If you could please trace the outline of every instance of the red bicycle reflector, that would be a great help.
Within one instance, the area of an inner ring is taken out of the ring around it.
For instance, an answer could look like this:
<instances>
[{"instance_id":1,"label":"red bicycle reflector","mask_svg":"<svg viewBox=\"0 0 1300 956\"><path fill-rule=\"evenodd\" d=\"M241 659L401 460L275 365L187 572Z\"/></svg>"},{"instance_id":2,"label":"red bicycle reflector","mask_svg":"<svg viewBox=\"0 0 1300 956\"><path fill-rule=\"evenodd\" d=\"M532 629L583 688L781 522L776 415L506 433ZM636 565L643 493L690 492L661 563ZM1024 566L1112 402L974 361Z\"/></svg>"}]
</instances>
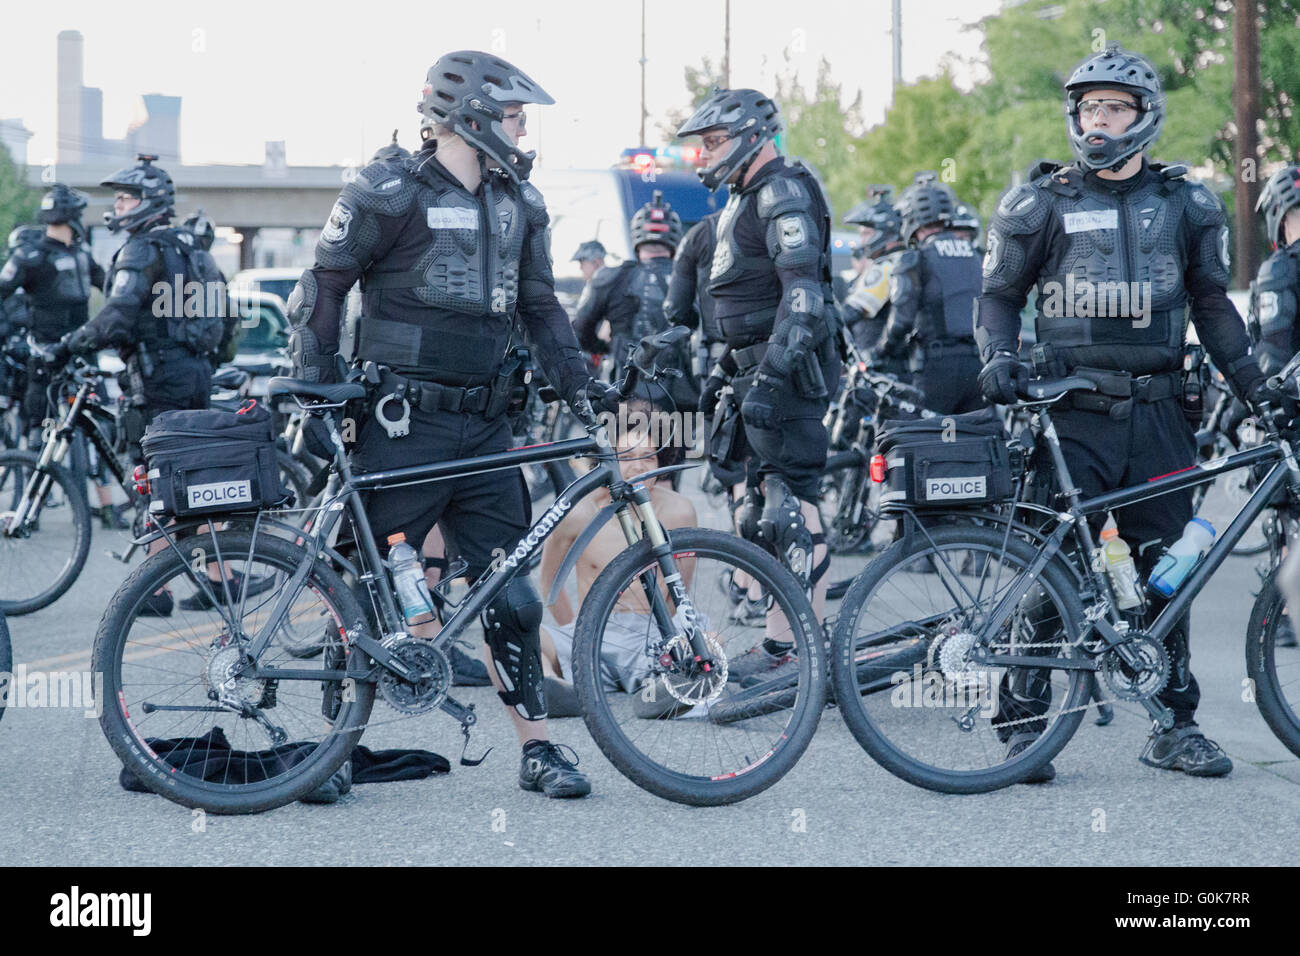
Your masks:
<instances>
[{"instance_id":1,"label":"red bicycle reflector","mask_svg":"<svg viewBox=\"0 0 1300 956\"><path fill-rule=\"evenodd\" d=\"M145 465L136 465L133 471L133 480L136 493L142 496L148 496L151 491L150 483L147 476L147 469Z\"/></svg>"},{"instance_id":2,"label":"red bicycle reflector","mask_svg":"<svg viewBox=\"0 0 1300 956\"><path fill-rule=\"evenodd\" d=\"M884 483L886 476L886 462L885 457L881 454L872 455L870 462L870 476L872 481L876 483Z\"/></svg>"}]
</instances>

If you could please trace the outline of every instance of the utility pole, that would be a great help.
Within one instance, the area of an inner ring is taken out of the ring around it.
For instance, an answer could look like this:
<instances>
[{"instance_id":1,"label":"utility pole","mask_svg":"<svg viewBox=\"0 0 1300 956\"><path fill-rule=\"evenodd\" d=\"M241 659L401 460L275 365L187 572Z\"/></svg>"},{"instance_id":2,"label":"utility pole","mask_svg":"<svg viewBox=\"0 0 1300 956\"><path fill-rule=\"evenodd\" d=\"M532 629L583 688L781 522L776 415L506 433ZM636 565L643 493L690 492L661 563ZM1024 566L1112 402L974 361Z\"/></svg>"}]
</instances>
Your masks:
<instances>
[{"instance_id":1,"label":"utility pole","mask_svg":"<svg viewBox=\"0 0 1300 956\"><path fill-rule=\"evenodd\" d=\"M896 96L897 89L902 82L901 58L902 54L901 33L901 0L892 0L892 35L893 57L893 91L892 96Z\"/></svg>"},{"instance_id":2,"label":"utility pole","mask_svg":"<svg viewBox=\"0 0 1300 956\"><path fill-rule=\"evenodd\" d=\"M730 0L724 0L724 49L722 69L723 88L730 89Z\"/></svg>"},{"instance_id":3,"label":"utility pole","mask_svg":"<svg viewBox=\"0 0 1300 956\"><path fill-rule=\"evenodd\" d=\"M645 17L646 5L645 0L641 0L641 54L639 62L641 70L640 128L638 143L643 146L647 145L645 129L645 122L647 114L646 103L646 22Z\"/></svg>"},{"instance_id":4,"label":"utility pole","mask_svg":"<svg viewBox=\"0 0 1300 956\"><path fill-rule=\"evenodd\" d=\"M1234 4L1233 42L1234 50L1234 120L1237 132L1234 144L1235 228L1235 286L1244 289L1255 276L1259 265L1258 249L1254 210L1259 190L1257 148L1258 144L1257 121L1260 116L1260 62L1256 0L1238 0Z\"/></svg>"}]
</instances>

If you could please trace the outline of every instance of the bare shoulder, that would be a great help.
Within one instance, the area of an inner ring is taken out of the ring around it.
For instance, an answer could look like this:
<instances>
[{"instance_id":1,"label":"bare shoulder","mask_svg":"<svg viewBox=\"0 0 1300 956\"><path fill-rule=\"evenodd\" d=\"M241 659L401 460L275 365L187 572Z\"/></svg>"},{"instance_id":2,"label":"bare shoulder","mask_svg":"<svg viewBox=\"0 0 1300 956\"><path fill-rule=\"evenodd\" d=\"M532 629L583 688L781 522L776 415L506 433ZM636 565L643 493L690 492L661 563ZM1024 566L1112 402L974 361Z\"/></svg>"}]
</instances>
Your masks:
<instances>
[{"instance_id":1,"label":"bare shoulder","mask_svg":"<svg viewBox=\"0 0 1300 956\"><path fill-rule=\"evenodd\" d=\"M652 501L656 514L663 525L668 528L694 527L698 524L696 509L692 502L686 497L665 484L657 484L652 491Z\"/></svg>"}]
</instances>

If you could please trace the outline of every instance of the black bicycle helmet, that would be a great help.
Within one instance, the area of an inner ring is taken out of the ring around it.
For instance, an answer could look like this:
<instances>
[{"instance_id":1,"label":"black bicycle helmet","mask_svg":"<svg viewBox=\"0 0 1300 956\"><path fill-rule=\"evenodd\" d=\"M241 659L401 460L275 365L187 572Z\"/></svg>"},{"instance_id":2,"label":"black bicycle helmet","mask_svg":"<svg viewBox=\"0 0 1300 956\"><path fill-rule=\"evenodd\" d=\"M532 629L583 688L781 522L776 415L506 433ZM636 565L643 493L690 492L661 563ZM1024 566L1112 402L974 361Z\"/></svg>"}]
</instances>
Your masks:
<instances>
[{"instance_id":1,"label":"black bicycle helmet","mask_svg":"<svg viewBox=\"0 0 1300 956\"><path fill-rule=\"evenodd\" d=\"M1070 146L1077 160L1088 170L1118 169L1131 157L1150 147L1159 136L1163 124L1165 102L1158 73L1153 64L1143 56L1125 50L1113 43L1103 52L1091 55L1075 67L1065 85L1065 108ZM1098 89L1115 89L1131 93L1135 98L1139 116L1125 131L1113 135L1099 129L1084 134L1080 124L1079 104L1086 93Z\"/></svg>"},{"instance_id":2,"label":"black bicycle helmet","mask_svg":"<svg viewBox=\"0 0 1300 956\"><path fill-rule=\"evenodd\" d=\"M446 125L484 156L493 160L516 182L527 179L535 159L535 152L519 150L501 126L506 104L554 104L553 98L528 76L508 62L491 54L474 51L459 51L444 55L429 69L418 110L435 125Z\"/></svg>"},{"instance_id":3,"label":"black bicycle helmet","mask_svg":"<svg viewBox=\"0 0 1300 956\"><path fill-rule=\"evenodd\" d=\"M662 191L655 189L651 201L640 208L633 216L630 223L630 232L632 245L634 252L638 251L640 246L652 242L662 244L674 252L681 241L683 232L680 218L663 199Z\"/></svg>"},{"instance_id":4,"label":"black bicycle helmet","mask_svg":"<svg viewBox=\"0 0 1300 956\"><path fill-rule=\"evenodd\" d=\"M901 218L892 203L893 187L886 185L872 185L867 188L867 198L850 209L842 218L843 224L856 225L873 229L875 234L860 248L865 255L875 258L895 245L902 245L902 227Z\"/></svg>"},{"instance_id":5,"label":"black bicycle helmet","mask_svg":"<svg viewBox=\"0 0 1300 956\"><path fill-rule=\"evenodd\" d=\"M43 196L38 214L38 221L43 224L80 223L83 211L87 204L87 195L62 183L55 183L47 193Z\"/></svg>"},{"instance_id":6,"label":"black bicycle helmet","mask_svg":"<svg viewBox=\"0 0 1300 956\"><path fill-rule=\"evenodd\" d=\"M911 244L916 233L922 227L938 224L948 228L956 211L957 204L955 195L949 186L939 181L934 171L923 171L915 174L913 183L903 191L895 207L901 220L901 232L904 243Z\"/></svg>"},{"instance_id":7,"label":"black bicycle helmet","mask_svg":"<svg viewBox=\"0 0 1300 956\"><path fill-rule=\"evenodd\" d=\"M780 109L774 101L754 89L722 90L715 89L677 131L677 137L700 135L716 129L724 130L732 139L732 145L724 157L712 166L697 170L697 174L708 189L715 190L729 180L738 169L742 177L763 144L777 135L783 127Z\"/></svg>"},{"instance_id":8,"label":"black bicycle helmet","mask_svg":"<svg viewBox=\"0 0 1300 956\"><path fill-rule=\"evenodd\" d=\"M120 170L99 184L117 191L124 191L140 197L141 201L139 205L120 217L111 212L104 213L105 223L112 233L123 229L133 233L147 226L169 221L174 217L175 189L172 179L166 171L152 165L158 156L144 154L137 154L137 165Z\"/></svg>"},{"instance_id":9,"label":"black bicycle helmet","mask_svg":"<svg viewBox=\"0 0 1300 956\"><path fill-rule=\"evenodd\" d=\"M1255 210L1264 214L1268 238L1274 249L1287 245L1283 225L1286 215L1291 209L1300 207L1300 166L1289 165L1275 172L1266 182L1262 189Z\"/></svg>"},{"instance_id":10,"label":"black bicycle helmet","mask_svg":"<svg viewBox=\"0 0 1300 956\"><path fill-rule=\"evenodd\" d=\"M210 251L215 239L215 225L200 208L194 215L184 221L183 227L194 236L196 246L205 251Z\"/></svg>"}]
</instances>

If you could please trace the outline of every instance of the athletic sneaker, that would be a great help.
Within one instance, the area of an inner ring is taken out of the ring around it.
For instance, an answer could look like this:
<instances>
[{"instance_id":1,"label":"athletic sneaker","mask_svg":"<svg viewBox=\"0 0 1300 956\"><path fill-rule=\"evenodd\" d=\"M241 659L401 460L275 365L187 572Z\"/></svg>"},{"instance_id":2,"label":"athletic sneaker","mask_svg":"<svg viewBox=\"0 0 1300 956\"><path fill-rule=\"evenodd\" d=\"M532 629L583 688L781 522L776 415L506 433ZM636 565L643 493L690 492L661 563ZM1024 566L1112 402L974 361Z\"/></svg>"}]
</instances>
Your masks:
<instances>
[{"instance_id":1,"label":"athletic sneaker","mask_svg":"<svg viewBox=\"0 0 1300 956\"><path fill-rule=\"evenodd\" d=\"M173 597L169 591L164 590L161 594L150 594L142 603L137 615L139 617L169 617L173 614L174 604Z\"/></svg>"},{"instance_id":2,"label":"athletic sneaker","mask_svg":"<svg viewBox=\"0 0 1300 956\"><path fill-rule=\"evenodd\" d=\"M747 596L745 589L735 585L733 577L733 569L728 568L719 573L718 583L721 590L733 607L745 600Z\"/></svg>"},{"instance_id":3,"label":"athletic sneaker","mask_svg":"<svg viewBox=\"0 0 1300 956\"><path fill-rule=\"evenodd\" d=\"M308 804L334 804L352 789L352 764L350 758L315 790L300 798L300 802Z\"/></svg>"},{"instance_id":4,"label":"athletic sneaker","mask_svg":"<svg viewBox=\"0 0 1300 956\"><path fill-rule=\"evenodd\" d=\"M562 747L574 756L572 761L566 758L561 747L548 741L530 740L523 745L519 783L522 790L540 792L551 798L574 798L586 796L591 792L591 786L588 778L576 769L578 758L572 748Z\"/></svg>"},{"instance_id":5,"label":"athletic sneaker","mask_svg":"<svg viewBox=\"0 0 1300 956\"><path fill-rule=\"evenodd\" d=\"M737 657L728 659L728 682L741 682L745 679L756 675L763 679L770 675L771 671L783 664L794 660L793 647L778 654L772 654L760 643Z\"/></svg>"},{"instance_id":6,"label":"athletic sneaker","mask_svg":"<svg viewBox=\"0 0 1300 956\"><path fill-rule=\"evenodd\" d=\"M213 601L203 590L197 590L191 596L181 599L178 606L184 611L197 611L208 610L214 607ZM261 581L255 576L247 591L246 600L262 593L274 586L278 577L272 574L261 575ZM228 582L230 597L237 604L240 599L244 578L241 572L232 570ZM215 597L216 603L224 605L226 601L226 589L217 581L208 579L208 585Z\"/></svg>"},{"instance_id":7,"label":"athletic sneaker","mask_svg":"<svg viewBox=\"0 0 1300 956\"><path fill-rule=\"evenodd\" d=\"M1012 759L1029 747L1037 739L1038 734L1017 734L1011 738L1007 753L1007 760ZM1049 782L1055 778L1056 772L1053 765L1050 761L1019 782L1025 784L1039 784Z\"/></svg>"},{"instance_id":8,"label":"athletic sneaker","mask_svg":"<svg viewBox=\"0 0 1300 956\"><path fill-rule=\"evenodd\" d=\"M770 605L766 597L757 599L742 597L728 615L730 620L744 627L760 627L765 625Z\"/></svg>"},{"instance_id":9,"label":"athletic sneaker","mask_svg":"<svg viewBox=\"0 0 1300 956\"><path fill-rule=\"evenodd\" d=\"M471 656L462 651L457 644L453 643L448 652L448 657L451 664L453 676L453 686L489 686L491 682L486 667L482 661Z\"/></svg>"},{"instance_id":10,"label":"athletic sneaker","mask_svg":"<svg viewBox=\"0 0 1300 956\"><path fill-rule=\"evenodd\" d=\"M1207 739L1195 723L1187 723L1164 732L1153 733L1139 759L1143 764L1160 769L1181 771L1193 776L1222 776L1231 772L1234 764L1216 743Z\"/></svg>"}]
</instances>

